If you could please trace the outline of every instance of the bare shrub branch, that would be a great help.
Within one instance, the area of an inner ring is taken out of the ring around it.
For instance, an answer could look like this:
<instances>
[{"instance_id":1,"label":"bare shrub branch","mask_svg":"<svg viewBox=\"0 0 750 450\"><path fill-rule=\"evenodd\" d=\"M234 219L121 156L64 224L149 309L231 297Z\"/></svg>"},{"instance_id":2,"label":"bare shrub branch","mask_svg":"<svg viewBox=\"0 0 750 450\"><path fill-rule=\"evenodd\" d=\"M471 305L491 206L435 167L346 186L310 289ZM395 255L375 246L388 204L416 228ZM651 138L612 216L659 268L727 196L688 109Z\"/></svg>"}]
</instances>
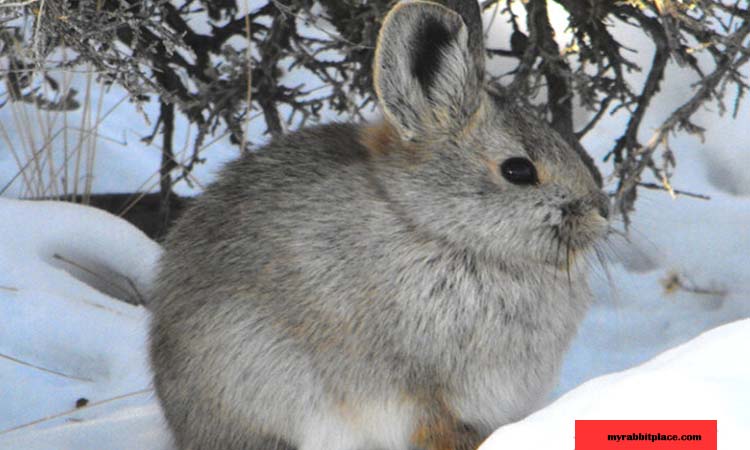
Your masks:
<instances>
[{"instance_id":1,"label":"bare shrub branch","mask_svg":"<svg viewBox=\"0 0 750 450\"><path fill-rule=\"evenodd\" d=\"M255 10L233 0L60 0L54 1L17 1L0 8L0 73L9 101L33 103L41 108L62 110L78 108L75 92L62 90L54 74L90 63L103 83L121 85L136 103L157 95L161 103L171 105L198 129L189 160L163 167L182 172L173 181L188 180L191 169L203 161L201 150L207 137L226 133L243 152L259 142L256 136L246 136L247 123L255 118L264 120L267 135L279 134L325 117L359 120L367 108L373 108L371 69L374 47L382 18L393 2L389 0L271 0L254 2ZM668 145L674 133L701 135L703 128L692 120L695 113L708 104L736 114L749 86L744 70L750 54L750 7L747 0L611 1L556 0L567 11L570 40L563 47L550 24L550 1L482 0L482 9L493 14L492 22L513 29L508 42L488 42L487 58L512 58L518 65L511 73L488 73L488 79L522 102L531 101L539 112L596 168L578 141L609 115L625 109L631 116L606 158L617 181L615 203L626 220L635 203L644 172L648 171L668 190L678 153ZM664 82L665 71L672 63L689 72L698 80L690 97L644 141L642 124ZM654 47L653 58L644 64L615 31L619 25L645 35ZM578 107L590 112L590 120L579 129L574 129L573 112ZM631 86L631 74L641 71L647 76L642 86ZM64 48L73 56L60 61L58 50ZM44 84L56 95L45 95Z\"/></svg>"}]
</instances>

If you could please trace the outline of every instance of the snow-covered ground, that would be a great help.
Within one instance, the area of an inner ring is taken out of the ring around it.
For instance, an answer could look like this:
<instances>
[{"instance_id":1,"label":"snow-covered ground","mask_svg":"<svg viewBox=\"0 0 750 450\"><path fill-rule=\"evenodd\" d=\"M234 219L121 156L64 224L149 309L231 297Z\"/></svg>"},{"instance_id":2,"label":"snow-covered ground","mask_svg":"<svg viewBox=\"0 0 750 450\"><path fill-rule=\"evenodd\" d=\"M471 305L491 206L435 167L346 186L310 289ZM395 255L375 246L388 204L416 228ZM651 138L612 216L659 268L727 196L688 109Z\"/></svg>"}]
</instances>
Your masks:
<instances>
[{"instance_id":1,"label":"snow-covered ground","mask_svg":"<svg viewBox=\"0 0 750 450\"><path fill-rule=\"evenodd\" d=\"M167 449L168 435L159 427L160 413L151 388L146 355L146 310L113 298L133 298L137 286L147 285L160 248L130 224L107 213L92 208L55 202L34 202L0 199L0 296L0 449ZM105 281L89 274L90 269L105 276Z\"/></svg>"},{"instance_id":2,"label":"snow-covered ground","mask_svg":"<svg viewBox=\"0 0 750 450\"><path fill-rule=\"evenodd\" d=\"M671 142L679 162L673 186L711 196L710 202L682 196L672 200L665 192L641 191L634 216L630 244L614 236L609 246L610 260L606 269L593 265L592 286L597 298L565 360L559 384L548 407L515 424L503 427L489 439L482 450L573 448L574 419L718 419L719 449L746 449L750 440L750 320L740 320L750 317L750 128L750 108L746 102L736 120L703 111L696 119L707 128L706 143L680 136ZM147 311L114 298L138 298L137 287L147 286L160 248L132 226L111 215L85 207L49 202L24 202L0 198L0 449L124 449L169 450L171 446L151 385L146 354ZM123 105L102 123L94 171L94 191L126 191L138 188L157 170L158 151L137 141L151 131L130 106ZM659 95L643 129L647 133L690 93L690 84L669 82L680 77L677 67L670 67L663 92ZM585 145L598 160L611 146L612 139L622 131L626 114L608 117L597 130L586 137ZM17 117L36 117L22 105L7 105L0 109L0 118L14 142L28 141ZM219 164L236 152L222 141L209 152L209 165L200 167L196 176L205 183ZM19 170L7 151L0 151L0 188ZM23 184L18 180L4 195L8 197L24 195ZM103 110L113 107L121 94L108 92ZM78 112L71 112L71 123L79 123ZM187 126L179 126L184 140Z\"/></svg>"},{"instance_id":3,"label":"snow-covered ground","mask_svg":"<svg viewBox=\"0 0 750 450\"><path fill-rule=\"evenodd\" d=\"M600 377L589 381L560 398L556 402L521 421L501 428L487 440L480 450L504 450L572 449L574 444L574 420L717 420L718 430L717 436L720 449L746 449L750 438L750 418L748 412L750 401L750 390L747 385L750 378L750 364L747 357L747 344L750 339L750 319L745 319L712 330L685 344L664 353L645 364L633 369Z\"/></svg>"}]
</instances>

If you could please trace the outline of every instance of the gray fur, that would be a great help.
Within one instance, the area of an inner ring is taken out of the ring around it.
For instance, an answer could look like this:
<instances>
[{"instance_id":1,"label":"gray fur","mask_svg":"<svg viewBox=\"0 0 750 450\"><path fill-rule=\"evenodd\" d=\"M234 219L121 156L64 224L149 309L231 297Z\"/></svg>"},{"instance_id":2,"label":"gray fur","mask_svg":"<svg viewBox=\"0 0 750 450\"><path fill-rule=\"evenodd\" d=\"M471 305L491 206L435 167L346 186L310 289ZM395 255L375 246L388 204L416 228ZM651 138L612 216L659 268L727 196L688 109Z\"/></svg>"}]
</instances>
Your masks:
<instances>
[{"instance_id":1,"label":"gray fur","mask_svg":"<svg viewBox=\"0 0 750 450\"><path fill-rule=\"evenodd\" d=\"M466 80L452 75L471 72L474 65L462 21L449 54L462 69L442 64L435 77L441 106L456 114L452 132L435 129L434 104L410 97L415 87L398 71L380 72L375 82L388 119L401 134L376 151L366 146L367 129L354 125L328 125L277 138L265 148L229 164L169 234L152 298L151 352L155 387L180 450L241 449L357 450L410 448L418 429L439 430L424 424L450 420L472 432L451 442L448 448L472 448L498 426L519 418L537 408L555 382L560 360L591 299L577 255L591 247L606 229L606 201L579 155L545 124L478 86L466 92ZM409 58L397 52L420 44L395 38L394 32L406 37L423 14L453 23L458 16L446 9L422 1L401 6L386 19L378 50L379 58ZM532 159L543 178L537 187L508 184L497 172L497 164L515 155ZM390 101L405 95L414 114L388 113Z\"/></svg>"},{"instance_id":2,"label":"gray fur","mask_svg":"<svg viewBox=\"0 0 750 450\"><path fill-rule=\"evenodd\" d=\"M397 14L389 14L384 21L383 29L389 29L388 33L381 32L375 58L374 83L385 114L400 131L404 139L417 141L432 140L453 135L464 127L479 105L484 65L482 48L477 51L471 45L482 47L482 40L475 38L470 40L470 34L460 15L436 3L419 1L396 6ZM436 58L421 65L433 64L436 70L429 85L423 85L413 72L414 55L422 49L429 49L441 35L424 36L422 32L431 25L438 25L446 31L449 39L437 51Z\"/></svg>"}]
</instances>

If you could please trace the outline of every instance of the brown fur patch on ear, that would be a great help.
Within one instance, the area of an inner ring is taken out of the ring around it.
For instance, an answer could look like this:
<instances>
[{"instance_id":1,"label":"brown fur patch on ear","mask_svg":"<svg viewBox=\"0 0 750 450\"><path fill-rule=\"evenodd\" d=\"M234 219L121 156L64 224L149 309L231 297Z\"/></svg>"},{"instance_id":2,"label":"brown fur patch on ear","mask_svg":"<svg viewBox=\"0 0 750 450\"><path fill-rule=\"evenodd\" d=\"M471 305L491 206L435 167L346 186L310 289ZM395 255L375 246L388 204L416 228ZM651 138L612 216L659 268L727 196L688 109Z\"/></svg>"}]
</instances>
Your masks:
<instances>
[{"instance_id":1,"label":"brown fur patch on ear","mask_svg":"<svg viewBox=\"0 0 750 450\"><path fill-rule=\"evenodd\" d=\"M398 129L387 120L384 120L376 124L363 127L360 132L360 141L366 148L370 156L374 158L398 154L403 156L408 165L417 165L427 160L431 154L424 143L408 142L401 139Z\"/></svg>"},{"instance_id":2,"label":"brown fur patch on ear","mask_svg":"<svg viewBox=\"0 0 750 450\"><path fill-rule=\"evenodd\" d=\"M382 122L360 128L359 137L359 141L366 147L368 155L374 159L387 157L399 160L406 169L413 170L430 159L432 155L429 147L430 143L422 142L422 143L406 141L401 138L397 128L386 120Z\"/></svg>"},{"instance_id":3,"label":"brown fur patch on ear","mask_svg":"<svg viewBox=\"0 0 750 450\"><path fill-rule=\"evenodd\" d=\"M368 152L371 156L384 156L404 146L397 129L387 121L383 121L379 123L363 127L360 133L360 142L367 148Z\"/></svg>"}]
</instances>

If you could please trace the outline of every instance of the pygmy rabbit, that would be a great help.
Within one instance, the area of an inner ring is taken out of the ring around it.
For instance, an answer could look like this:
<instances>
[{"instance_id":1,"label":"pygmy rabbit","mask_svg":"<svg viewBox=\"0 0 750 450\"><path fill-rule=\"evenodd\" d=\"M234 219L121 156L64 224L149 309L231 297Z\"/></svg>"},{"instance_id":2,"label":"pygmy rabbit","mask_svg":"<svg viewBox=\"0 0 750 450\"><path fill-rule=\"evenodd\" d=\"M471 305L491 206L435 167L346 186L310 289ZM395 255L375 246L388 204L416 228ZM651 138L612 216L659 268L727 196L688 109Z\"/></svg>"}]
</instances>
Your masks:
<instances>
[{"instance_id":1,"label":"pygmy rabbit","mask_svg":"<svg viewBox=\"0 0 750 450\"><path fill-rule=\"evenodd\" d=\"M580 257L607 231L608 202L581 156L543 122L484 86L483 42L477 1L463 0L450 7L434 2L414 1L397 5L384 20L376 50L373 79L385 119L377 125L328 125L278 137L266 147L229 164L178 223L168 237L152 299L151 354L156 390L179 450L289 449L310 450L436 449L473 450L495 429L536 409L555 382L561 359L591 299Z\"/></svg>"}]
</instances>

